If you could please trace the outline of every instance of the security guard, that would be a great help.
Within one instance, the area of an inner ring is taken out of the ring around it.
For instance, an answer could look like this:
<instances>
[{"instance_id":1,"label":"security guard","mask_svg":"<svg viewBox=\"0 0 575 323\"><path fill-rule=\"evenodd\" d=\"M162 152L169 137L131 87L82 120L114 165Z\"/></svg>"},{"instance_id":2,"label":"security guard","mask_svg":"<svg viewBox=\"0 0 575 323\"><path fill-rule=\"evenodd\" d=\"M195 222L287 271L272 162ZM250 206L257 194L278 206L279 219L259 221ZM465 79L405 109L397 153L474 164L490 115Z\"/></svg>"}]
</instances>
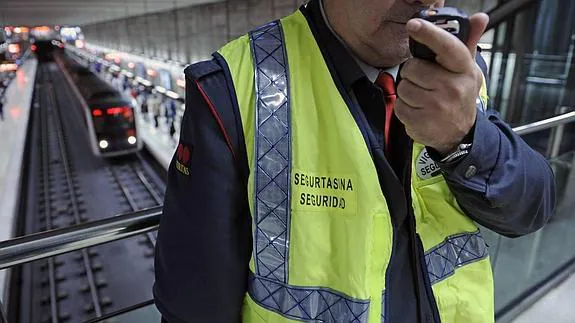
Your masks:
<instances>
[{"instance_id":1,"label":"security guard","mask_svg":"<svg viewBox=\"0 0 575 323\"><path fill-rule=\"evenodd\" d=\"M487 247L475 222L507 236L518 236L538 230L551 216L555 201L553 173L543 157L529 148L500 118L486 111L487 102L484 61L474 51L488 21L486 14L471 16L471 35L467 46L429 22L408 19L424 7L444 5L442 0L312 0L291 15L258 28L224 46L213 55L213 59L187 67L187 99L179 146L170 167L167 193L157 241L155 299L165 321L172 323L195 322L223 323L236 322L494 322L493 282ZM437 52L436 63L409 57L408 35Z\"/></svg>"}]
</instances>

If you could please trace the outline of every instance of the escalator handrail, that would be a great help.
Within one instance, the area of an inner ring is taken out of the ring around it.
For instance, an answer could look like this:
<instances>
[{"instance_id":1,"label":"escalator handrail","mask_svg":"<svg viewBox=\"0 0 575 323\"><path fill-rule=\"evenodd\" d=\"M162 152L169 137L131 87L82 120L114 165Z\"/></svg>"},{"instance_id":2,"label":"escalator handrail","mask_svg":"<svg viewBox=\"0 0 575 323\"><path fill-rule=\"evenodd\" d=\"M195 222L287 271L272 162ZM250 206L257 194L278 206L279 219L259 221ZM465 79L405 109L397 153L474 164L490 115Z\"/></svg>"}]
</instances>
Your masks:
<instances>
[{"instance_id":1,"label":"escalator handrail","mask_svg":"<svg viewBox=\"0 0 575 323\"><path fill-rule=\"evenodd\" d=\"M511 15L513 15L522 10L527 6L533 3L541 0L512 0L507 2L506 2L488 12L487 13L490 19L486 30L489 30L495 27L507 19Z\"/></svg>"},{"instance_id":2,"label":"escalator handrail","mask_svg":"<svg viewBox=\"0 0 575 323\"><path fill-rule=\"evenodd\" d=\"M147 232L156 230L159 225L160 216L162 212L162 206L120 215L113 217L59 229L37 233L0 242L0 270L33 261L90 247L101 244L119 240ZM564 114L512 129L522 135L550 129L575 121L575 110Z\"/></svg>"},{"instance_id":3,"label":"escalator handrail","mask_svg":"<svg viewBox=\"0 0 575 323\"><path fill-rule=\"evenodd\" d=\"M159 219L162 212L162 205L154 208L121 215L101 220L81 224L64 228L36 233L0 242L0 270L33 261L82 249L101 244L123 239L158 229Z\"/></svg>"},{"instance_id":4,"label":"escalator handrail","mask_svg":"<svg viewBox=\"0 0 575 323\"><path fill-rule=\"evenodd\" d=\"M155 304L155 303L154 299L149 299L149 300L125 307L118 310L90 320L83 323L95 323L102 322L109 319L112 319L130 312L136 311L151 305Z\"/></svg>"},{"instance_id":5,"label":"escalator handrail","mask_svg":"<svg viewBox=\"0 0 575 323\"><path fill-rule=\"evenodd\" d=\"M565 113L546 119L531 123L526 125L513 128L516 133L520 135L525 135L530 134L541 131L550 129L573 122L575 121L575 111ZM561 107L567 111L572 110L567 107Z\"/></svg>"}]
</instances>

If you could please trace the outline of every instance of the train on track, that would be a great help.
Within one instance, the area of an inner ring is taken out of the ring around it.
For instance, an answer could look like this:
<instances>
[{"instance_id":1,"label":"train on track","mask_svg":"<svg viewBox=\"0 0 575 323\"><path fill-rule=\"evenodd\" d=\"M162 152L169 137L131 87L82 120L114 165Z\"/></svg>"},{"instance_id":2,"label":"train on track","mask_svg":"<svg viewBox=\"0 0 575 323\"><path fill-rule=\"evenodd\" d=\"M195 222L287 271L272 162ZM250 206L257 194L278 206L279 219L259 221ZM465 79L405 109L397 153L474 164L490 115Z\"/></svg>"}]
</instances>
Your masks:
<instances>
[{"instance_id":1,"label":"train on track","mask_svg":"<svg viewBox=\"0 0 575 323\"><path fill-rule=\"evenodd\" d=\"M169 91L181 97L185 96L185 80L183 72L185 66L174 62L170 63L155 59L151 59L129 53L117 51L104 51L103 48L88 44L84 51L88 52L105 60L110 63L115 65L121 69L130 72L135 77L143 79L147 81L162 93Z\"/></svg>"},{"instance_id":2,"label":"train on track","mask_svg":"<svg viewBox=\"0 0 575 323\"><path fill-rule=\"evenodd\" d=\"M132 99L119 91L89 69L69 56L63 55L58 55L56 60L63 69L68 79L75 87L77 95L81 98L88 132L93 153L99 156L112 157L126 155L135 153L142 149L143 143L138 131L139 125L136 108Z\"/></svg>"},{"instance_id":3,"label":"train on track","mask_svg":"<svg viewBox=\"0 0 575 323\"><path fill-rule=\"evenodd\" d=\"M82 61L87 65L91 65L98 72L107 72L120 83L127 81L133 83L138 83L139 85L159 93L169 100L173 100L180 104L184 103L185 89L185 78L183 72L186 65L170 61L164 61L157 59L147 58L124 52L118 51L114 51L90 44L85 44L85 47L80 48L76 46L66 46L67 53Z\"/></svg>"}]
</instances>

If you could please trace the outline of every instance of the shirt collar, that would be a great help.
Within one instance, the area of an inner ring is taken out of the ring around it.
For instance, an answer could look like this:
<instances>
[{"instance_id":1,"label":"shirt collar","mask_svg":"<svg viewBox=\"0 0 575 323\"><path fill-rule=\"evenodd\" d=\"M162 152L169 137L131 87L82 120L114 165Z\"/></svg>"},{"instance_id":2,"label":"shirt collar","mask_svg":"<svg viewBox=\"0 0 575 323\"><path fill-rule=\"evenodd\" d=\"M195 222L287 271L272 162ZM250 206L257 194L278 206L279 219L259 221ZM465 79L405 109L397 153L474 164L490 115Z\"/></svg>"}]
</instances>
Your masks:
<instances>
[{"instance_id":1,"label":"shirt collar","mask_svg":"<svg viewBox=\"0 0 575 323\"><path fill-rule=\"evenodd\" d=\"M335 32L328 19L324 7L323 0L318 0L319 4L319 8L324 23L327 28L336 39L340 42L357 64L358 66L368 79L374 84L376 80L381 71L386 72L393 76L396 81L399 70L399 65L389 68L383 70L370 65L365 62L356 56L347 46L341 37Z\"/></svg>"},{"instance_id":2,"label":"shirt collar","mask_svg":"<svg viewBox=\"0 0 575 323\"><path fill-rule=\"evenodd\" d=\"M400 65L398 65L393 67L385 69L383 71L388 73L392 75L395 81L397 81L398 73L399 73Z\"/></svg>"}]
</instances>

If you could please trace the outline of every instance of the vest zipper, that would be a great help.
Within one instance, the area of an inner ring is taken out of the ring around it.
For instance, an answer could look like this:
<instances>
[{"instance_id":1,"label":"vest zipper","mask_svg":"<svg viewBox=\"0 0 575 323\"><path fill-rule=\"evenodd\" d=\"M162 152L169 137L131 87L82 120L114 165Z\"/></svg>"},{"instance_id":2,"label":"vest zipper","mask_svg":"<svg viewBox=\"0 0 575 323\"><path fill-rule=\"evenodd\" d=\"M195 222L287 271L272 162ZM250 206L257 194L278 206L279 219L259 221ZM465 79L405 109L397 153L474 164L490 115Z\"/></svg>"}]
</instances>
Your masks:
<instances>
[{"instance_id":1,"label":"vest zipper","mask_svg":"<svg viewBox=\"0 0 575 323\"><path fill-rule=\"evenodd\" d=\"M412 260L414 263L414 273L418 275L416 282L416 291L419 298L421 295L420 286L422 282L429 307L434 323L440 323L439 311L433 293L427 272L427 269L425 261L425 252L419 235L416 230L416 220L413 207L413 198L411 192L412 163L413 147L413 140L410 139L408 151L410 152L410 163L404 175L404 189L406 196L408 211L408 220L410 225L412 249ZM421 323L430 323L427 311L419 303L419 308ZM419 275L421 275L423 282L419 279ZM423 300L419 300L421 303Z\"/></svg>"},{"instance_id":2,"label":"vest zipper","mask_svg":"<svg viewBox=\"0 0 575 323\"><path fill-rule=\"evenodd\" d=\"M387 319L390 315L391 311L390 306L391 293L388 292L388 288L390 285L390 276L389 272L391 269L394 258L396 253L396 248L397 242L396 235L397 231L394 225L392 223L392 248L391 253L390 260L386 269L385 274L385 284L386 288L382 297L385 296L385 300L384 307L385 308L384 315L384 320L382 320L382 323L388 323Z\"/></svg>"},{"instance_id":3,"label":"vest zipper","mask_svg":"<svg viewBox=\"0 0 575 323\"><path fill-rule=\"evenodd\" d=\"M423 273L424 286L426 290L426 294L428 298L429 303L431 306L431 310L433 317L433 322L440 323L441 321L436 301L434 296L426 266L425 261L420 262L419 270ZM419 254L420 259L425 260L424 253L423 245L419 234L416 234L417 242L417 247Z\"/></svg>"}]
</instances>

